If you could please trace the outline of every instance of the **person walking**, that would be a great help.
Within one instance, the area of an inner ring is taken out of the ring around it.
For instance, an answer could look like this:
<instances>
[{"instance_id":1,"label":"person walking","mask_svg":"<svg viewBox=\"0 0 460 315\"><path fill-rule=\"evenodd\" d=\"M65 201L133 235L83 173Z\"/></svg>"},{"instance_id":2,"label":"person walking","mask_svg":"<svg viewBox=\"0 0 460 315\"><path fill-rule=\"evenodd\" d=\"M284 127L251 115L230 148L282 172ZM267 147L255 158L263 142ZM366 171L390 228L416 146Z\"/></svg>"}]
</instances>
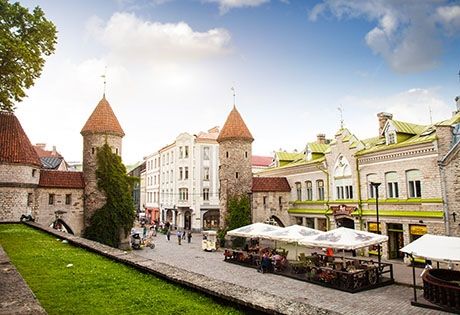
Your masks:
<instances>
[{"instance_id":1,"label":"person walking","mask_svg":"<svg viewBox=\"0 0 460 315\"><path fill-rule=\"evenodd\" d=\"M178 238L178 245L181 245L182 235L182 233L179 229L176 234Z\"/></svg>"},{"instance_id":2,"label":"person walking","mask_svg":"<svg viewBox=\"0 0 460 315\"><path fill-rule=\"evenodd\" d=\"M191 231L188 231L187 236L188 243L191 243L192 234Z\"/></svg>"},{"instance_id":3,"label":"person walking","mask_svg":"<svg viewBox=\"0 0 460 315\"><path fill-rule=\"evenodd\" d=\"M168 229L166 234L168 242L169 241L170 241L171 232L170 229Z\"/></svg>"}]
</instances>

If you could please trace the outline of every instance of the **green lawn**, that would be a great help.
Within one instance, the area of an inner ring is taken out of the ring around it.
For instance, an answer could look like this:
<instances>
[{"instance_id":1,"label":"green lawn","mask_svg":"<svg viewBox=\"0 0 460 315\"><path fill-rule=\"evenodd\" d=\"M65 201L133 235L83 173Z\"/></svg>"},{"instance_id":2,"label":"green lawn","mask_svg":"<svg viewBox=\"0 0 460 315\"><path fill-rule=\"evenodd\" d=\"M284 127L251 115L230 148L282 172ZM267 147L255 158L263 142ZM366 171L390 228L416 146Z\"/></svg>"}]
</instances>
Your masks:
<instances>
[{"instance_id":1,"label":"green lawn","mask_svg":"<svg viewBox=\"0 0 460 315\"><path fill-rule=\"evenodd\" d=\"M239 310L216 302L212 299L198 293L170 283L150 275L142 273L132 268L62 242L49 235L23 225L1 224L0 229L0 243L14 264L48 313L53 314L178 314L244 314ZM72 267L66 266L73 263Z\"/></svg>"}]
</instances>

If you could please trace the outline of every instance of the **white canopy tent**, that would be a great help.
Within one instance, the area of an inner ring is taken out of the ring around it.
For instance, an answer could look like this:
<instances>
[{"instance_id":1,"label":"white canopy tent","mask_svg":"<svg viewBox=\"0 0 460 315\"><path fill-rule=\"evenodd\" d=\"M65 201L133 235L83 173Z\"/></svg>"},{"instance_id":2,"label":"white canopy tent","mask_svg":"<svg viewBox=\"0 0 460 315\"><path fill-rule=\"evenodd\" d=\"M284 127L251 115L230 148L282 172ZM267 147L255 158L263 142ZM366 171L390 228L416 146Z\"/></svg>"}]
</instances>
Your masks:
<instances>
[{"instance_id":1,"label":"white canopy tent","mask_svg":"<svg viewBox=\"0 0 460 315\"><path fill-rule=\"evenodd\" d=\"M450 263L453 262L460 262L460 237L455 237L425 234L416 240L407 245L399 250L405 253L409 254L413 256L423 257L431 260Z\"/></svg>"},{"instance_id":2,"label":"white canopy tent","mask_svg":"<svg viewBox=\"0 0 460 315\"><path fill-rule=\"evenodd\" d=\"M325 232L321 231L303 226L297 225L292 225L281 229L273 231L268 233L266 237L267 239L288 242L297 242L302 239L306 237L318 235Z\"/></svg>"},{"instance_id":3,"label":"white canopy tent","mask_svg":"<svg viewBox=\"0 0 460 315\"><path fill-rule=\"evenodd\" d=\"M312 236L299 240L299 244L302 245L314 247L330 247L336 249L349 250L353 250L365 247L382 243L388 241L388 236L342 227L328 231L318 235Z\"/></svg>"},{"instance_id":4,"label":"white canopy tent","mask_svg":"<svg viewBox=\"0 0 460 315\"><path fill-rule=\"evenodd\" d=\"M277 226L261 223L252 223L254 224L247 225L227 232L227 235L232 236L238 237L255 238L267 238L267 235L271 232L272 232L284 229L282 228Z\"/></svg>"}]
</instances>

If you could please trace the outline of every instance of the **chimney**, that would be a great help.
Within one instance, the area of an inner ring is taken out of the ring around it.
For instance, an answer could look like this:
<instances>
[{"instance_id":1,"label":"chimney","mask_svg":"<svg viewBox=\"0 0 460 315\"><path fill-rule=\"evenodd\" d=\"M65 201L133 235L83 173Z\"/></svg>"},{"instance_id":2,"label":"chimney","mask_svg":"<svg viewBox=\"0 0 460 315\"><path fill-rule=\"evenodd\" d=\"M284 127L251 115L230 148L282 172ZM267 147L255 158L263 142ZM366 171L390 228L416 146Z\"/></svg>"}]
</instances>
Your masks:
<instances>
[{"instance_id":1,"label":"chimney","mask_svg":"<svg viewBox=\"0 0 460 315\"><path fill-rule=\"evenodd\" d=\"M54 155L52 156L57 155L56 146L53 146L52 149L52 155Z\"/></svg>"},{"instance_id":2,"label":"chimney","mask_svg":"<svg viewBox=\"0 0 460 315\"><path fill-rule=\"evenodd\" d=\"M317 134L317 143L320 144L326 144L326 135L321 133L319 134Z\"/></svg>"},{"instance_id":3,"label":"chimney","mask_svg":"<svg viewBox=\"0 0 460 315\"><path fill-rule=\"evenodd\" d=\"M455 98L456 106L456 111L453 112L453 115L455 115L460 112L460 96L456 96Z\"/></svg>"},{"instance_id":4,"label":"chimney","mask_svg":"<svg viewBox=\"0 0 460 315\"><path fill-rule=\"evenodd\" d=\"M391 120L393 117L393 115L391 113L381 112L377 114L379 125L379 136L382 136L382 132L385 125L387 121L387 120Z\"/></svg>"},{"instance_id":5,"label":"chimney","mask_svg":"<svg viewBox=\"0 0 460 315\"><path fill-rule=\"evenodd\" d=\"M46 146L46 143L36 143L36 145L35 146L39 148L44 150Z\"/></svg>"}]
</instances>

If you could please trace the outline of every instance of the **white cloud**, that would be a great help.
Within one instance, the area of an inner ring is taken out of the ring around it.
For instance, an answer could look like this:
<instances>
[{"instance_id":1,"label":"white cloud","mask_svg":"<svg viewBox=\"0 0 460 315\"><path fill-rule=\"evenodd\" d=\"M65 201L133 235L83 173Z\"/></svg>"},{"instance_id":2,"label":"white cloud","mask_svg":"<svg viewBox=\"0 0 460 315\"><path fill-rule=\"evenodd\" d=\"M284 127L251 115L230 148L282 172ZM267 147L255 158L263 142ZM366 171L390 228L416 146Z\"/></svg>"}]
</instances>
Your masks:
<instances>
[{"instance_id":1,"label":"white cloud","mask_svg":"<svg viewBox=\"0 0 460 315\"><path fill-rule=\"evenodd\" d=\"M226 14L229 10L237 8L252 7L256 7L266 3L270 1L271 0L204 0L204 2L213 3L217 3L219 6L219 10L221 14Z\"/></svg>"},{"instance_id":2,"label":"white cloud","mask_svg":"<svg viewBox=\"0 0 460 315\"><path fill-rule=\"evenodd\" d=\"M229 52L230 33L226 30L221 28L215 28L202 32L194 31L186 22L170 23L162 23L145 21L130 13L115 13L105 24L99 17L93 17L87 24L87 29L92 36L98 40L109 49L111 58L122 62L155 64L167 62L173 63L185 61L192 61L224 54Z\"/></svg>"},{"instance_id":3,"label":"white cloud","mask_svg":"<svg viewBox=\"0 0 460 315\"><path fill-rule=\"evenodd\" d=\"M393 70L402 73L417 72L435 67L442 52L442 40L446 29L451 35L460 29L460 6L442 6L448 1L444 0L414 1L396 0L392 1L380 0L365 1L361 0L325 0L314 6L309 13L309 20L316 21L319 17L329 13L334 17L339 19L346 18L359 18L363 17L372 22L376 22L376 26L367 33L365 37L366 44L371 48L374 53L383 57Z\"/></svg>"}]
</instances>

